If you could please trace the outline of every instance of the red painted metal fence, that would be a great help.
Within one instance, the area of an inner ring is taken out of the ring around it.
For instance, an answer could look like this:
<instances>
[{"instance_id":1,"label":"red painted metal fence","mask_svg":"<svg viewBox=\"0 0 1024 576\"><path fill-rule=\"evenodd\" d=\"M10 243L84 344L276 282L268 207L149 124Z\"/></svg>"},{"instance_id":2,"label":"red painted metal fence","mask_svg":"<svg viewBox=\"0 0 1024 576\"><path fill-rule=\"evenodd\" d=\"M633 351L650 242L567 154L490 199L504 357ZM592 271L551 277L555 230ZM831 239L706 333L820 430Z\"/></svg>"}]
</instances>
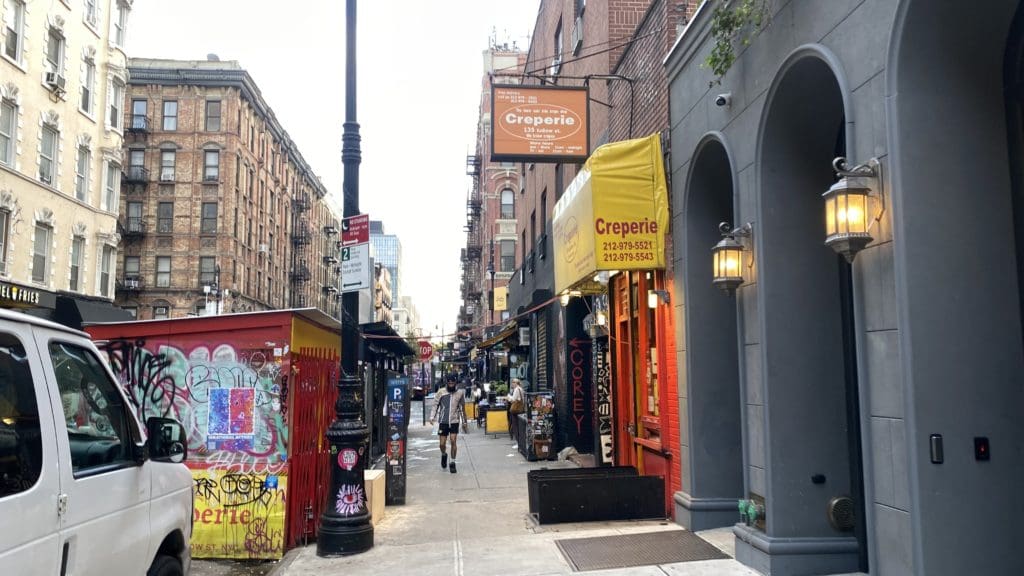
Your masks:
<instances>
[{"instance_id":1,"label":"red painted metal fence","mask_svg":"<svg viewBox=\"0 0 1024 576\"><path fill-rule=\"evenodd\" d=\"M334 404L337 397L336 385L339 367L339 358L333 349L303 348L292 355L292 377L290 397L291 444L289 462L287 527L287 548L303 545L314 539L330 483L330 469L329 448L324 434L334 415Z\"/></svg>"}]
</instances>

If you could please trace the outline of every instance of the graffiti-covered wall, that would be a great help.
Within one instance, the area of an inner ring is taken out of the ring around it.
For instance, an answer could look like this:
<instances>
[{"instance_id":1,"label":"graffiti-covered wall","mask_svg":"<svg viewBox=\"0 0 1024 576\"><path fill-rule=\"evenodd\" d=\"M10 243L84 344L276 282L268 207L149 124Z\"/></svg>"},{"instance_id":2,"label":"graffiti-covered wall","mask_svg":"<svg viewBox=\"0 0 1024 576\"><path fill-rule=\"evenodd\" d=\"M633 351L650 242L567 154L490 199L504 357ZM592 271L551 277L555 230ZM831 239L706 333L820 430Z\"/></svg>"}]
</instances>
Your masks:
<instances>
[{"instance_id":1,"label":"graffiti-covered wall","mask_svg":"<svg viewBox=\"0 0 1024 576\"><path fill-rule=\"evenodd\" d=\"M288 463L288 431L289 333L286 326L142 336L104 333L106 327L98 326L90 330L108 356L111 367L132 398L142 416L170 416L179 420L188 431L189 449L187 462L193 473L195 501L192 552L194 557L243 558L279 558L284 554Z\"/></svg>"}]
</instances>

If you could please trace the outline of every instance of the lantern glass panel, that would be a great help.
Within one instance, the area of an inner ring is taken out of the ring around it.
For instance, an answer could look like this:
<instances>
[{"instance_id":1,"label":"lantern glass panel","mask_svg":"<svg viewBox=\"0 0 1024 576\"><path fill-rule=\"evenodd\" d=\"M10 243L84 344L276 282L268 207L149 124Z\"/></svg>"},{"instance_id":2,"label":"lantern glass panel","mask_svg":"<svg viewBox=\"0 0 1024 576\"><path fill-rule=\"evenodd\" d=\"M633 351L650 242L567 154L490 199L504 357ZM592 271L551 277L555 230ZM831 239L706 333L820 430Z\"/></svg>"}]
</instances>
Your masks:
<instances>
[{"instance_id":1,"label":"lantern glass panel","mask_svg":"<svg viewBox=\"0 0 1024 576\"><path fill-rule=\"evenodd\" d=\"M826 217L826 236L831 236L837 234L836 207L837 200L836 196L830 196L825 199Z\"/></svg>"}]
</instances>

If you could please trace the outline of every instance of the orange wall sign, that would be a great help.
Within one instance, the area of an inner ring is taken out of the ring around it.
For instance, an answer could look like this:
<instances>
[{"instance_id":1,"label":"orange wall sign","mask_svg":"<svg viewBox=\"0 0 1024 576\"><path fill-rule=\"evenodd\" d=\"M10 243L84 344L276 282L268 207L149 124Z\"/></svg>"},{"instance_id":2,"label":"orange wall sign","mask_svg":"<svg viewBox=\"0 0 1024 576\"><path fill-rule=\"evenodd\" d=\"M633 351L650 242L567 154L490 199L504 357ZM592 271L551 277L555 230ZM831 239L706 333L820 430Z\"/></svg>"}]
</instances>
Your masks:
<instances>
[{"instance_id":1,"label":"orange wall sign","mask_svg":"<svg viewBox=\"0 0 1024 576\"><path fill-rule=\"evenodd\" d=\"M573 87L546 87L511 85L493 85L492 90L492 104L491 161L551 162L572 161L585 161L589 154L589 116L588 89Z\"/></svg>"}]
</instances>

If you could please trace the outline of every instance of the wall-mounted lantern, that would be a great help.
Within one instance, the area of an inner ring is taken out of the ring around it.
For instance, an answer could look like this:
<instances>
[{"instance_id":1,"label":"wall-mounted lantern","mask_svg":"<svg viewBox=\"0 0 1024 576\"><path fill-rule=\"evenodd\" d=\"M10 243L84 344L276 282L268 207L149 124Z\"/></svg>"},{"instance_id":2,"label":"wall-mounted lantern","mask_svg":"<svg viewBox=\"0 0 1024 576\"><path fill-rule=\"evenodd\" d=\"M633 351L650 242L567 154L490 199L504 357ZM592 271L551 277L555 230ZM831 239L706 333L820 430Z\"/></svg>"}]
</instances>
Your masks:
<instances>
[{"instance_id":1,"label":"wall-mounted lantern","mask_svg":"<svg viewBox=\"0 0 1024 576\"><path fill-rule=\"evenodd\" d=\"M833 161L833 167L839 179L822 195L825 201L826 233L825 243L852 263L857 253L865 248L873 239L870 233L871 227L880 220L885 208L881 169L881 163L875 158L849 169L845 158L839 157ZM877 213L871 217L873 200L878 204ZM874 180L875 190L868 184L868 180Z\"/></svg>"},{"instance_id":2,"label":"wall-mounted lantern","mask_svg":"<svg viewBox=\"0 0 1024 576\"><path fill-rule=\"evenodd\" d=\"M713 257L713 284L729 294L733 294L738 287L744 282L744 273L752 264L752 251L743 244L743 239L752 240L752 223L747 223L740 227L733 229L728 222L723 222L718 226L724 238L712 249Z\"/></svg>"}]
</instances>

